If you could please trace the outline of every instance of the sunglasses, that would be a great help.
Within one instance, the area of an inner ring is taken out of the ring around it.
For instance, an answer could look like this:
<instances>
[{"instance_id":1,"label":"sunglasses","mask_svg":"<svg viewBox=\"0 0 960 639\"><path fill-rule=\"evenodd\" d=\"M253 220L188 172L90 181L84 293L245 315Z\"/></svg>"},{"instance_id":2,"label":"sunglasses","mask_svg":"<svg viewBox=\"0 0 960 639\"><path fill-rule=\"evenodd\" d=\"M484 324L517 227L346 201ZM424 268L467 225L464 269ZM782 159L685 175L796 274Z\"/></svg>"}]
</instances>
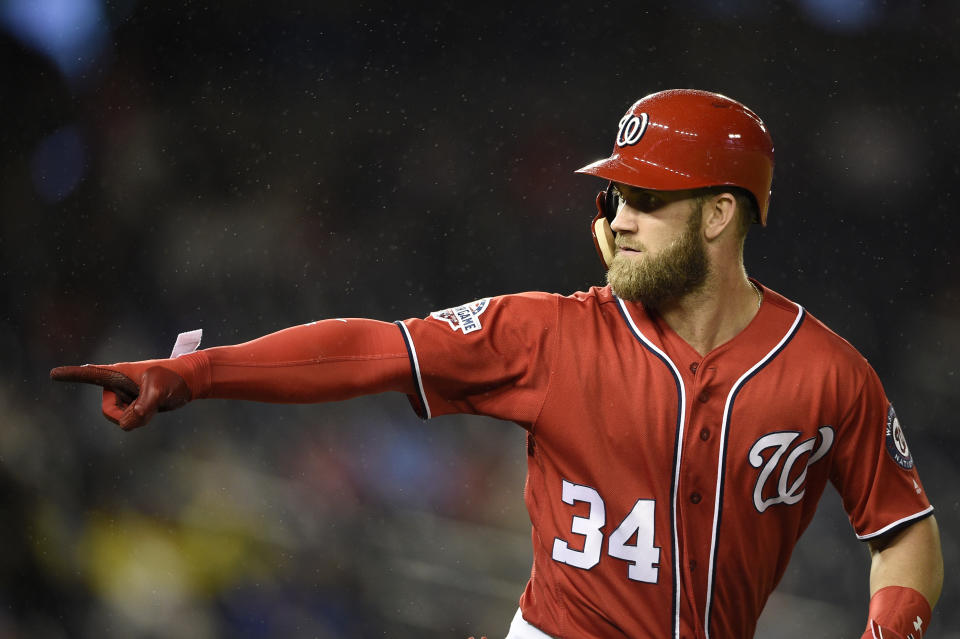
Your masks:
<instances>
[{"instance_id":1,"label":"sunglasses","mask_svg":"<svg viewBox=\"0 0 960 639\"><path fill-rule=\"evenodd\" d=\"M643 189L626 189L626 193L622 192L612 180L602 194L602 203L598 202L602 211L608 222L612 224L621 206L626 203L636 210L646 213L652 212L674 201L690 197L691 191L655 191Z\"/></svg>"}]
</instances>

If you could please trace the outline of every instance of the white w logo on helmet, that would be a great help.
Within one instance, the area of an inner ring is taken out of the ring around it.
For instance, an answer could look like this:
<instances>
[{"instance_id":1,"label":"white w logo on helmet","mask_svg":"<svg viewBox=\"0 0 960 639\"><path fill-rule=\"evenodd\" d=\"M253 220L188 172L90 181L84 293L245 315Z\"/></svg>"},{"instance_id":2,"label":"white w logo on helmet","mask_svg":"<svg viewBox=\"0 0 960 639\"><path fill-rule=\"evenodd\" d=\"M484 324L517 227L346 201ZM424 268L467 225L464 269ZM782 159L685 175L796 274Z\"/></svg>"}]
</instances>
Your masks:
<instances>
[{"instance_id":1,"label":"white w logo on helmet","mask_svg":"<svg viewBox=\"0 0 960 639\"><path fill-rule=\"evenodd\" d=\"M616 141L617 146L622 147L636 144L642 137L648 126L648 116L645 112L638 115L627 114L620 120L618 133Z\"/></svg>"}]
</instances>

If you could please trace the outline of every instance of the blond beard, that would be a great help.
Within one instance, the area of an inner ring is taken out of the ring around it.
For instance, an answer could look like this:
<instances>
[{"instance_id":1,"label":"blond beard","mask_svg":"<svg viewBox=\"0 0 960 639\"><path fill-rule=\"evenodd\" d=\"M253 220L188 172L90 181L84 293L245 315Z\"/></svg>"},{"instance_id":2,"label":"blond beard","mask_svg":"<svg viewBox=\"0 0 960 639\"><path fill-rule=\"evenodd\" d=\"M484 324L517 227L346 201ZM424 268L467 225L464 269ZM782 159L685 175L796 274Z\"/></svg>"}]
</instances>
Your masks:
<instances>
[{"instance_id":1,"label":"blond beard","mask_svg":"<svg viewBox=\"0 0 960 639\"><path fill-rule=\"evenodd\" d=\"M646 254L638 260L621 253L616 254L607 272L607 282L618 297L631 302L641 302L646 308L657 309L669 302L701 288L706 280L709 270L709 263L704 245L700 237L700 216L692 213L683 234L656 255Z\"/></svg>"}]
</instances>

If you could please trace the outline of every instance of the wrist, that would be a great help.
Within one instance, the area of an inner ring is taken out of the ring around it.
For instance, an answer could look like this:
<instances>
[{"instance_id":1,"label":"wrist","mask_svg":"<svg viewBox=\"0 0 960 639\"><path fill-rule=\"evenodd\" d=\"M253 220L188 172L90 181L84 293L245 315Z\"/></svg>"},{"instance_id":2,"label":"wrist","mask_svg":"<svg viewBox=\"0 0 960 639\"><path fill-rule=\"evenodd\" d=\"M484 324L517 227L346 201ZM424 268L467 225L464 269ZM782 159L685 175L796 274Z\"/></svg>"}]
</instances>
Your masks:
<instances>
[{"instance_id":1,"label":"wrist","mask_svg":"<svg viewBox=\"0 0 960 639\"><path fill-rule=\"evenodd\" d=\"M897 633L893 636L905 639L922 639L927 630L932 612L929 602L920 592L912 588L901 586L887 586L876 591L870 600L868 624L862 638L867 639L890 637L889 632Z\"/></svg>"},{"instance_id":2,"label":"wrist","mask_svg":"<svg viewBox=\"0 0 960 639\"><path fill-rule=\"evenodd\" d=\"M169 360L169 368L182 377L191 393L191 400L207 397L211 387L211 375L209 358L204 351L198 351L183 355Z\"/></svg>"}]
</instances>

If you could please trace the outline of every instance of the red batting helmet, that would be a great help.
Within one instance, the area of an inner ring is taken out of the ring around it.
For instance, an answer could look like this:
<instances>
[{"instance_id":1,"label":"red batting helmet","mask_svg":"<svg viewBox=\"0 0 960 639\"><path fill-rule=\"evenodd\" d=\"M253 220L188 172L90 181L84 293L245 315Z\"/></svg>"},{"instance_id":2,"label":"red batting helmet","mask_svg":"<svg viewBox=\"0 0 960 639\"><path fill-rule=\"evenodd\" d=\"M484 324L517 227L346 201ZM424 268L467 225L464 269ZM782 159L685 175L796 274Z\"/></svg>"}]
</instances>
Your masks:
<instances>
[{"instance_id":1,"label":"red batting helmet","mask_svg":"<svg viewBox=\"0 0 960 639\"><path fill-rule=\"evenodd\" d=\"M681 89L658 92L638 100L621 119L613 151L610 157L592 163L576 171L620 183L651 190L682 190L713 186L735 186L746 190L756 201L760 224L765 226L774 164L773 141L760 118L743 104L720 94L705 91ZM601 192L597 199L599 213L593 223L594 240L604 262L608 266L614 252L612 231L609 226L616 213L610 206L609 187L607 193Z\"/></svg>"}]
</instances>

